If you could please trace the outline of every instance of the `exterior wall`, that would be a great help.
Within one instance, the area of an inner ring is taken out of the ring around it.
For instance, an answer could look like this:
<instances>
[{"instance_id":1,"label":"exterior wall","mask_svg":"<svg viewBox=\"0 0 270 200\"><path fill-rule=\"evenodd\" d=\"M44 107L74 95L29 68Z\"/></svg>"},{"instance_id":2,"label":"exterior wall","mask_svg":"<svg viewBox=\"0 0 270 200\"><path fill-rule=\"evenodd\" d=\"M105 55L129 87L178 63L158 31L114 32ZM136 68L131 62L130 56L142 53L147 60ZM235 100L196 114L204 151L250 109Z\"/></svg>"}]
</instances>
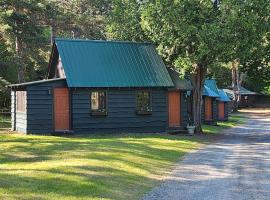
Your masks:
<instances>
[{"instance_id":1,"label":"exterior wall","mask_svg":"<svg viewBox=\"0 0 270 200\"><path fill-rule=\"evenodd\" d=\"M111 133L132 132L136 132L140 133L145 132L165 132L168 127L167 89L161 88L151 88L152 111L152 115L136 115L136 94L138 90L134 89L107 89L108 103L108 116L92 116L90 108L90 93L91 89L70 89L71 109L71 130L73 130L75 134L80 133ZM58 87L67 87L65 80L59 80L59 81L30 85L26 86L27 94L27 113L24 114L13 112L12 116L16 116L16 130L24 133L41 134L51 134L54 130L53 107L53 88ZM181 114L182 126L185 128L188 122L187 101L185 92L181 92ZM13 95L13 107L15 100Z\"/></svg>"},{"instance_id":2,"label":"exterior wall","mask_svg":"<svg viewBox=\"0 0 270 200\"><path fill-rule=\"evenodd\" d=\"M239 103L239 107L254 107L256 100L257 95L245 95L241 95L241 99ZM247 96L248 99L246 101L245 96Z\"/></svg>"},{"instance_id":3,"label":"exterior wall","mask_svg":"<svg viewBox=\"0 0 270 200\"><path fill-rule=\"evenodd\" d=\"M166 131L167 123L167 91L164 89L152 89L152 115L138 115L135 113L136 109L136 91L138 90L130 89L126 90L122 89L115 89L107 90L108 100L108 116L92 116L90 113L90 90L81 89L72 92L72 120L73 122L72 126L75 133L103 133L112 132L116 133L123 132L162 132Z\"/></svg>"},{"instance_id":4,"label":"exterior wall","mask_svg":"<svg viewBox=\"0 0 270 200\"><path fill-rule=\"evenodd\" d=\"M16 95L16 91L12 91L11 94L11 117L12 129L13 131L17 131L22 133L26 133L27 131L27 111L25 112L18 112L16 108L17 107L16 102L17 97ZM27 104L27 100L26 98L26 102Z\"/></svg>"},{"instance_id":5,"label":"exterior wall","mask_svg":"<svg viewBox=\"0 0 270 200\"><path fill-rule=\"evenodd\" d=\"M224 102L224 119L219 119L219 116L218 119L220 121L228 121L230 110L230 102ZM217 113L219 113L218 107L217 105ZM218 106L218 101L217 100L217 104Z\"/></svg>"},{"instance_id":6,"label":"exterior wall","mask_svg":"<svg viewBox=\"0 0 270 200\"><path fill-rule=\"evenodd\" d=\"M186 127L189 121L188 110L188 99L186 97L186 92L182 91L181 94L181 102L180 100L181 104L181 126Z\"/></svg>"},{"instance_id":7,"label":"exterior wall","mask_svg":"<svg viewBox=\"0 0 270 200\"><path fill-rule=\"evenodd\" d=\"M50 82L39 84L33 85L29 85L27 88L27 133L42 134L49 134L54 131L53 130L54 125L53 122L53 88L56 87L66 87L66 82L63 80L60 81Z\"/></svg>"},{"instance_id":8,"label":"exterior wall","mask_svg":"<svg viewBox=\"0 0 270 200\"><path fill-rule=\"evenodd\" d=\"M16 130L16 120L15 122L16 116L16 112L15 107L16 109L15 105L16 106L15 104L16 100L15 91L11 91L11 130L14 131Z\"/></svg>"},{"instance_id":9,"label":"exterior wall","mask_svg":"<svg viewBox=\"0 0 270 200\"><path fill-rule=\"evenodd\" d=\"M225 121L228 121L229 115L229 108L230 110L229 102L224 102L225 108Z\"/></svg>"},{"instance_id":10,"label":"exterior wall","mask_svg":"<svg viewBox=\"0 0 270 200\"><path fill-rule=\"evenodd\" d=\"M205 98L203 95L203 102L201 114L202 122L206 124L215 125L217 124L218 114L218 107L217 100L215 98L211 98L212 100L212 108L213 116L213 120L209 121L206 121L205 118Z\"/></svg>"}]
</instances>

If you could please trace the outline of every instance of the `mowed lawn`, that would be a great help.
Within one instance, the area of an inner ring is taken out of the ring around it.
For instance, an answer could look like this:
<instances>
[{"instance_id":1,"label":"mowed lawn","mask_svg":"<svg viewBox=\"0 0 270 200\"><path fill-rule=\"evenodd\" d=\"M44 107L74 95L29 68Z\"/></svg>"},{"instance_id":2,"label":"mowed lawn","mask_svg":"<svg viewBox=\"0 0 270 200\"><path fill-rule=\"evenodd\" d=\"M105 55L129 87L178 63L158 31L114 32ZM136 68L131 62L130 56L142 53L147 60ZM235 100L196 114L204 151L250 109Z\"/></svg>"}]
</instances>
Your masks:
<instances>
[{"instance_id":1,"label":"mowed lawn","mask_svg":"<svg viewBox=\"0 0 270 200\"><path fill-rule=\"evenodd\" d=\"M204 132L208 134L216 134L221 133L223 129L230 128L231 128L237 125L245 123L246 119L242 114L238 113L232 113L227 122L218 122L217 125L219 126L203 125L202 127Z\"/></svg>"},{"instance_id":2,"label":"mowed lawn","mask_svg":"<svg viewBox=\"0 0 270 200\"><path fill-rule=\"evenodd\" d=\"M162 134L129 134L99 135L70 137L38 136L1 133L0 136L0 199L40 200L53 199L59 200L78 199L97 199L132 200L139 199L148 191L157 184L162 176L172 169L173 165L182 158L184 154L197 147L202 143L207 142L207 138L185 136ZM219 126L204 126L205 133L219 133L223 128L235 126L239 123L243 122L243 118L237 115L233 115L228 122L219 123Z\"/></svg>"},{"instance_id":3,"label":"mowed lawn","mask_svg":"<svg viewBox=\"0 0 270 200\"><path fill-rule=\"evenodd\" d=\"M136 134L78 137L32 136L0 134L0 199L43 199L57 200L66 199L113 199L117 200L138 199L147 191L157 183L161 175L172 167L173 163L177 162L185 153L198 146L199 142L193 137L176 136L164 134Z\"/></svg>"}]
</instances>

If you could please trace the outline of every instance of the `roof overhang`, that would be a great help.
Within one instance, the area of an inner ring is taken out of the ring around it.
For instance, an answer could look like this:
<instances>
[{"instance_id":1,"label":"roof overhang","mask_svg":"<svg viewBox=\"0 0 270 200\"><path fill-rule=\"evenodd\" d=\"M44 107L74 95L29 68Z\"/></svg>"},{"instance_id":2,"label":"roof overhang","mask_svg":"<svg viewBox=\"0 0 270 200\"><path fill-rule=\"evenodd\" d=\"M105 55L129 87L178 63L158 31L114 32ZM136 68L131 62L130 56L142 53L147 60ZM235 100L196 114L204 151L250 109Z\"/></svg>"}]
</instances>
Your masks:
<instances>
[{"instance_id":1,"label":"roof overhang","mask_svg":"<svg viewBox=\"0 0 270 200\"><path fill-rule=\"evenodd\" d=\"M53 79L50 79L35 81L22 83L9 85L8 87L10 87L10 88L15 90L18 89L22 89L27 87L28 86L40 84L51 82L60 81L67 80L64 78L57 78Z\"/></svg>"}]
</instances>

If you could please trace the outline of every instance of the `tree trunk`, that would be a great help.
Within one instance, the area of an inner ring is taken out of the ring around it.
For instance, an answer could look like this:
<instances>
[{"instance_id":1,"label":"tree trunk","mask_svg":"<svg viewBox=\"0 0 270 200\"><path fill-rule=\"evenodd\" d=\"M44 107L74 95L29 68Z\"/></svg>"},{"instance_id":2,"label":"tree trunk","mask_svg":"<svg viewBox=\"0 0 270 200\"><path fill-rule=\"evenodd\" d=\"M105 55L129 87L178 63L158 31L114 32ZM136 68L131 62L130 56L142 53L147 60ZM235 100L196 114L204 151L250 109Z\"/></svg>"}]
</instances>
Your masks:
<instances>
[{"instance_id":1,"label":"tree trunk","mask_svg":"<svg viewBox=\"0 0 270 200\"><path fill-rule=\"evenodd\" d=\"M25 81L25 66L24 61L22 57L22 38L20 38L20 34L17 30L16 32L15 45L16 56L18 60L18 64L19 62L20 64L18 71L18 83L26 82ZM22 8L18 7L15 7L15 12L21 13L22 11L23 13ZM21 22L19 21L15 21L15 25L19 27L21 26Z\"/></svg>"},{"instance_id":2,"label":"tree trunk","mask_svg":"<svg viewBox=\"0 0 270 200\"><path fill-rule=\"evenodd\" d=\"M55 19L52 19L51 22L51 28L50 26L51 30L51 45L52 45L56 36L56 25L54 21L53 20Z\"/></svg>"},{"instance_id":3,"label":"tree trunk","mask_svg":"<svg viewBox=\"0 0 270 200\"><path fill-rule=\"evenodd\" d=\"M240 89L239 71L238 69L239 63L239 59L238 61L237 59L232 62L232 81L233 95L234 93L233 98L233 110L235 113L238 109L241 98Z\"/></svg>"},{"instance_id":4,"label":"tree trunk","mask_svg":"<svg viewBox=\"0 0 270 200\"><path fill-rule=\"evenodd\" d=\"M22 56L22 43L21 39L18 38L18 35L15 40L16 50L16 54L17 58L19 61L20 65L18 71L18 83L22 83L25 82L25 67Z\"/></svg>"},{"instance_id":5,"label":"tree trunk","mask_svg":"<svg viewBox=\"0 0 270 200\"><path fill-rule=\"evenodd\" d=\"M193 91L193 120L195 128L195 132L198 133L203 133L201 125L202 121L201 117L202 105L202 96L204 85L205 78L206 72L206 67L200 66L201 65L197 65L195 66L194 67L194 72L192 77Z\"/></svg>"}]
</instances>

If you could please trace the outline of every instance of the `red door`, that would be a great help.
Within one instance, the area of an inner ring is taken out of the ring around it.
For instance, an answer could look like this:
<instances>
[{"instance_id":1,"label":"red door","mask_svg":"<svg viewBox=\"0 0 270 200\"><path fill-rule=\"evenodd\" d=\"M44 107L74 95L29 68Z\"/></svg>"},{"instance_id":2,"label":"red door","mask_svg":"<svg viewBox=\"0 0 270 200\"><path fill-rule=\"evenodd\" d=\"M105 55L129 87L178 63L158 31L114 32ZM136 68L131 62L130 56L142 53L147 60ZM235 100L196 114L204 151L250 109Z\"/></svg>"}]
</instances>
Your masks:
<instances>
[{"instance_id":1,"label":"red door","mask_svg":"<svg viewBox=\"0 0 270 200\"><path fill-rule=\"evenodd\" d=\"M213 119L212 104L212 99L209 97L205 97L205 120L207 121L211 121Z\"/></svg>"},{"instance_id":2,"label":"red door","mask_svg":"<svg viewBox=\"0 0 270 200\"><path fill-rule=\"evenodd\" d=\"M54 125L55 131L59 131L68 130L70 129L70 125L69 102L69 93L68 88L55 88L54 91Z\"/></svg>"},{"instance_id":3,"label":"red door","mask_svg":"<svg viewBox=\"0 0 270 200\"><path fill-rule=\"evenodd\" d=\"M180 109L181 101L180 103L180 98L181 96L179 91L169 91L168 94L168 103L169 121L169 127L179 127L181 123Z\"/></svg>"},{"instance_id":4,"label":"red door","mask_svg":"<svg viewBox=\"0 0 270 200\"><path fill-rule=\"evenodd\" d=\"M223 120L224 118L225 120L225 106L224 102L219 102L218 107L219 115L219 119Z\"/></svg>"}]
</instances>

